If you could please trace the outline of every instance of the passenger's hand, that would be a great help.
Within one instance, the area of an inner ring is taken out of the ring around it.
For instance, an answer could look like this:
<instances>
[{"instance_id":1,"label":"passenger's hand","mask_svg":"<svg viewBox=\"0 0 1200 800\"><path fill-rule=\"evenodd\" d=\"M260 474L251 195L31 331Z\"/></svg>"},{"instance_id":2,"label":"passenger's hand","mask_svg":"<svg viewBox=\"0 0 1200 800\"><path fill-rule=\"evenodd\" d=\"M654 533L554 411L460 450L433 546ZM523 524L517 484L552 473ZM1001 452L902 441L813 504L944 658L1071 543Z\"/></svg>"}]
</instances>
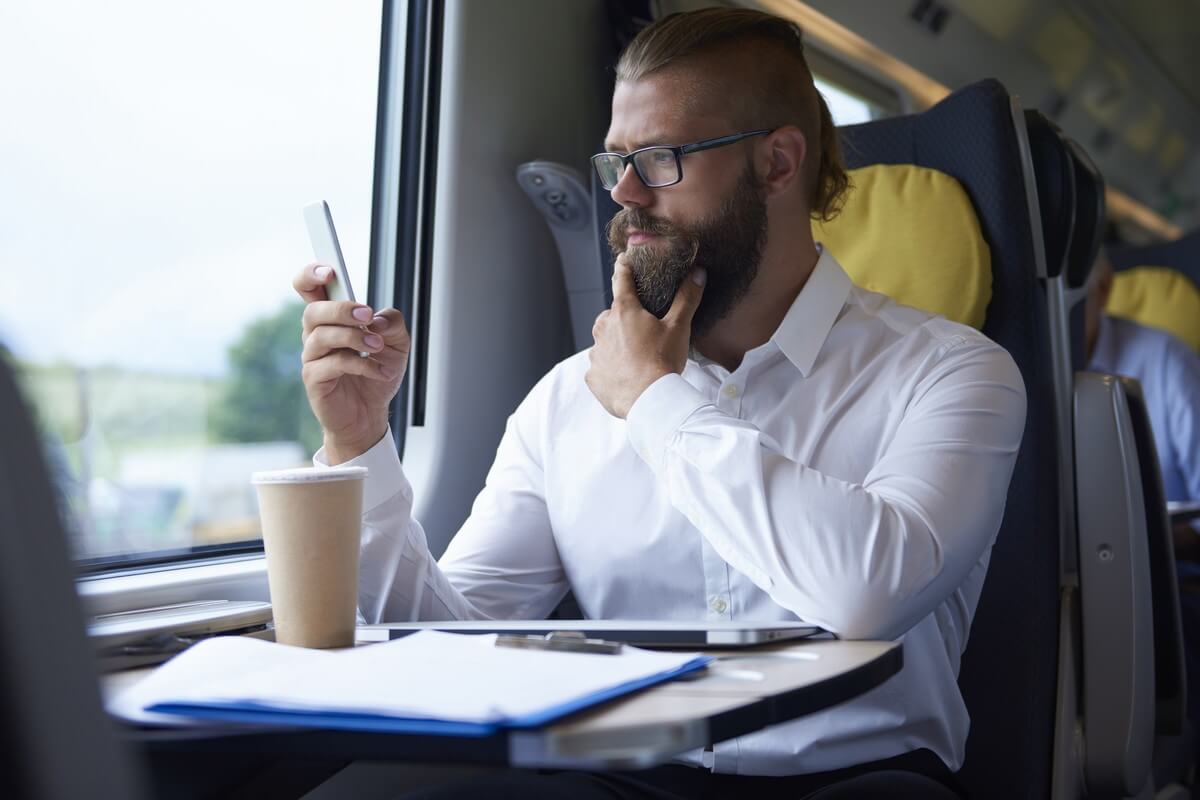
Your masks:
<instances>
[{"instance_id":1,"label":"passenger's hand","mask_svg":"<svg viewBox=\"0 0 1200 800\"><path fill-rule=\"evenodd\" d=\"M682 283L667 314L660 320L644 308L637 296L632 271L621 255L614 266L612 307L599 315L593 327L594 345L590 352L591 366L585 378L589 388L606 410L617 418L625 418L634 403L646 388L666 374L683 372L689 350L692 319L703 293L704 272L700 269Z\"/></svg>"},{"instance_id":2,"label":"passenger's hand","mask_svg":"<svg viewBox=\"0 0 1200 800\"><path fill-rule=\"evenodd\" d=\"M302 376L309 402L324 431L324 445L329 463L338 464L360 455L380 440L386 432L388 423L388 405L398 390L406 369L411 342L402 314L392 307L375 313L368 306L346 301L328 301L325 287L333 273L329 267L311 263L294 278L293 287L307 303L303 316Z\"/></svg>"}]
</instances>

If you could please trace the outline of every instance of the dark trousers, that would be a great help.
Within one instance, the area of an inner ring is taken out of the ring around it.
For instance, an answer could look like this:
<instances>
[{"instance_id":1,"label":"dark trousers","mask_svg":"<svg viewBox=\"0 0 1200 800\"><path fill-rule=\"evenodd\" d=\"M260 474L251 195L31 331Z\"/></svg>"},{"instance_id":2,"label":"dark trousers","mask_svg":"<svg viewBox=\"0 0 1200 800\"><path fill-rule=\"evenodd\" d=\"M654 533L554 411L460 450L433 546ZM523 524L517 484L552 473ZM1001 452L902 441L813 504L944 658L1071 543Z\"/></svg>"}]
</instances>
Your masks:
<instances>
[{"instance_id":1,"label":"dark trousers","mask_svg":"<svg viewBox=\"0 0 1200 800\"><path fill-rule=\"evenodd\" d=\"M521 798L529 800L682 800L748 797L763 800L812 798L822 800L848 800L852 798L887 798L891 800L959 800L965 796L953 774L935 754L928 750L918 750L894 758L827 772L781 777L726 775L681 765L669 765L638 772L523 771L509 770L472 777L464 781L430 787L401 795L402 800L446 800L494 798Z\"/></svg>"}]
</instances>

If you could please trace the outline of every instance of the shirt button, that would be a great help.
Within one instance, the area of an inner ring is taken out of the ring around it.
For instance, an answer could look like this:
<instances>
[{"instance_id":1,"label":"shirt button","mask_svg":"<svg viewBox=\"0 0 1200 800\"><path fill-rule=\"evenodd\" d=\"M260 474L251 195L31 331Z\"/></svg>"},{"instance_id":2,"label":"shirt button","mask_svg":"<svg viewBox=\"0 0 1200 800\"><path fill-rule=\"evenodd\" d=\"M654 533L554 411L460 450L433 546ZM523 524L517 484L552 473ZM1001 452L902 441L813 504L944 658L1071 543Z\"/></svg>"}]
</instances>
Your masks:
<instances>
[{"instance_id":1,"label":"shirt button","mask_svg":"<svg viewBox=\"0 0 1200 800\"><path fill-rule=\"evenodd\" d=\"M717 613L723 613L728 609L728 604L725 599L719 596L714 596L710 601L710 608Z\"/></svg>"},{"instance_id":2,"label":"shirt button","mask_svg":"<svg viewBox=\"0 0 1200 800\"><path fill-rule=\"evenodd\" d=\"M738 387L732 384L728 384L723 387L722 391L724 395L730 398L733 398L737 396L739 392Z\"/></svg>"}]
</instances>

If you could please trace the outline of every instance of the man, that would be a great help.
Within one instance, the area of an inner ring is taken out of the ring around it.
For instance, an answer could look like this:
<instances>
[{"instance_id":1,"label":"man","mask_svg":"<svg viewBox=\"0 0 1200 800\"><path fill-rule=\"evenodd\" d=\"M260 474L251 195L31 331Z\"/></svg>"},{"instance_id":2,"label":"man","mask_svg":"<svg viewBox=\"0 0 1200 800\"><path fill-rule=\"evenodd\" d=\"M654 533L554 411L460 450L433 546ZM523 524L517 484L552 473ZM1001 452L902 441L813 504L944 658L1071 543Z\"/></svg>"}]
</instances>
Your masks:
<instances>
[{"instance_id":1,"label":"man","mask_svg":"<svg viewBox=\"0 0 1200 800\"><path fill-rule=\"evenodd\" d=\"M367 618L541 618L571 589L588 618L807 620L847 638L905 639L905 667L883 686L839 707L684 757L685 763L629 775L508 774L462 790L461 796L599 797L802 796L832 785L857 795L953 797L951 772L961 765L969 721L955 679L1003 507L1024 421L1024 386L1009 355L977 332L858 289L811 237L808 218L835 214L846 185L832 122L804 61L798 28L753 10L708 9L665 18L639 34L620 59L605 153L593 158L599 176L621 207L608 232L617 251L613 306L596 319L594 347L555 366L511 416L485 487L439 565L433 563L411 509L412 494L387 434L386 407L403 374L409 341L398 313L323 301L328 268L309 266L294 283L306 301L303 379L326 438L317 462L367 465L360 604Z\"/></svg>"}]
</instances>

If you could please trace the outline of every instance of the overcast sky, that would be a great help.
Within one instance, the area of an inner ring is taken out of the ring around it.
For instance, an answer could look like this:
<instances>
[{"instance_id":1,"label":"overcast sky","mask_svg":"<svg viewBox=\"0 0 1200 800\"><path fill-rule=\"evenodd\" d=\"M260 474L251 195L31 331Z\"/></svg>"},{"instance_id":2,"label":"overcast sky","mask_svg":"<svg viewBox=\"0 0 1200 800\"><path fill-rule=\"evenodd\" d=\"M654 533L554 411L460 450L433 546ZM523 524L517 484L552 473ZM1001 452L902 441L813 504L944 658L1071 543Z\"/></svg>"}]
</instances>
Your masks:
<instances>
[{"instance_id":1,"label":"overcast sky","mask_svg":"<svg viewBox=\"0 0 1200 800\"><path fill-rule=\"evenodd\" d=\"M170 2L3 0L0 4L0 256L4 279L0 295L0 335L21 357L38 362L55 360L210 375L224 372L226 350L250 321L276 310L289 299L291 274L313 259L300 209L309 202L325 198L332 209L353 281L362 296L366 281L381 3L281 0Z\"/></svg>"}]
</instances>

